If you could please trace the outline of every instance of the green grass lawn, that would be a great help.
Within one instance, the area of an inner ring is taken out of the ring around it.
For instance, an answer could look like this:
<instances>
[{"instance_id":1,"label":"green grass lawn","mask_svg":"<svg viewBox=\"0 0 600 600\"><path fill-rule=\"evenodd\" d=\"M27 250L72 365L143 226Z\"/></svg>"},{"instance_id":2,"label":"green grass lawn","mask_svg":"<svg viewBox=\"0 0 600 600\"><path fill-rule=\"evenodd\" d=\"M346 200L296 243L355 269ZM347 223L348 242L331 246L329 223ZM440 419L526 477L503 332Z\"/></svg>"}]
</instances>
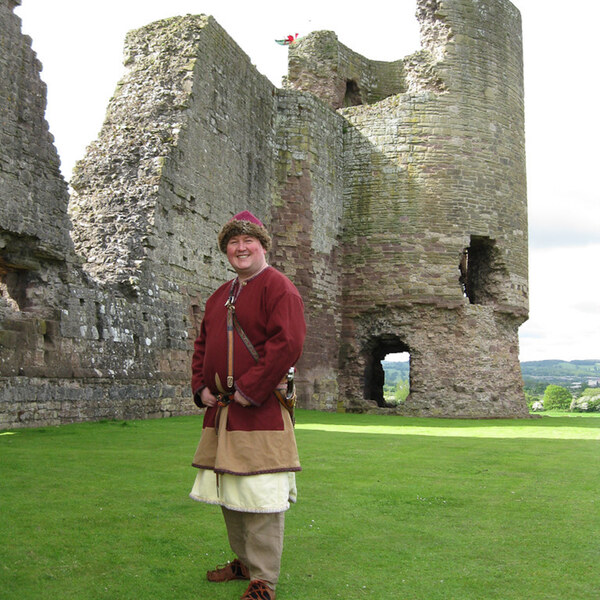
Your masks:
<instances>
[{"instance_id":1,"label":"green grass lawn","mask_svg":"<svg viewBox=\"0 0 600 600\"><path fill-rule=\"evenodd\" d=\"M298 475L299 501L287 514L286 540L278 600L362 599L457 600L591 600L600 598L600 419L592 415L546 416L537 419L480 421L423 419L373 415L351 415L297 411L297 438L304 470ZM204 571L231 558L219 508L191 502L187 497L196 471L189 465L201 430L201 416L163 420L91 423L0 433L0 599L234 599L242 595L245 583L209 584Z\"/></svg>"}]
</instances>

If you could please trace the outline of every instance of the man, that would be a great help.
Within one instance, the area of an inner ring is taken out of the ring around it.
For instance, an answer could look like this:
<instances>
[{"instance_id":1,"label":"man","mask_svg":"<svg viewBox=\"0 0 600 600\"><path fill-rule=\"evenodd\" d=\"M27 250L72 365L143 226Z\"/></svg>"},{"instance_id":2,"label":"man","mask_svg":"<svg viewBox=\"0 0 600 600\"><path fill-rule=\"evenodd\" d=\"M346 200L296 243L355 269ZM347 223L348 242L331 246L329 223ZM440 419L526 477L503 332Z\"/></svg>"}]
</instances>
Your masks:
<instances>
[{"instance_id":1,"label":"man","mask_svg":"<svg viewBox=\"0 0 600 600\"><path fill-rule=\"evenodd\" d=\"M222 582L237 579L249 579L250 583L241 600L274 600L283 546L284 514L296 497L295 474L300 468L291 416L280 400L286 389L286 375L300 357L306 330L302 300L296 288L286 276L267 264L266 255L272 240L261 221L245 210L225 224L218 237L219 247L237 274L236 278L220 287L207 301L200 333L196 341L192 364L192 386L195 404L206 409L202 434L193 462L198 471L190 497L196 500L221 505L230 545L236 557L232 562L206 573L209 581Z\"/></svg>"}]
</instances>

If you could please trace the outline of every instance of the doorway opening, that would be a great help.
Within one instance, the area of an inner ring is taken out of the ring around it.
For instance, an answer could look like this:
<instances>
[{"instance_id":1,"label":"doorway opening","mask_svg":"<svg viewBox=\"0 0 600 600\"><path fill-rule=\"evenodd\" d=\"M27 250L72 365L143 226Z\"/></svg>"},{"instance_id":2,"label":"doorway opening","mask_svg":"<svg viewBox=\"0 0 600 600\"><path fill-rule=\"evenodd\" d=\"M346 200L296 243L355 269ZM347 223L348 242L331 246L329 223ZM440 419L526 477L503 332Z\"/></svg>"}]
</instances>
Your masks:
<instances>
[{"instance_id":1,"label":"doorway opening","mask_svg":"<svg viewBox=\"0 0 600 600\"><path fill-rule=\"evenodd\" d=\"M410 393L410 354L406 352L387 354L382 362L382 366L385 374L384 391L385 406L396 406L404 402Z\"/></svg>"},{"instance_id":2,"label":"doorway opening","mask_svg":"<svg viewBox=\"0 0 600 600\"><path fill-rule=\"evenodd\" d=\"M367 356L364 378L364 399L376 402L378 407L387 407L396 406L404 401L410 392L410 349L406 343L394 336L389 338L378 338L373 341Z\"/></svg>"}]
</instances>

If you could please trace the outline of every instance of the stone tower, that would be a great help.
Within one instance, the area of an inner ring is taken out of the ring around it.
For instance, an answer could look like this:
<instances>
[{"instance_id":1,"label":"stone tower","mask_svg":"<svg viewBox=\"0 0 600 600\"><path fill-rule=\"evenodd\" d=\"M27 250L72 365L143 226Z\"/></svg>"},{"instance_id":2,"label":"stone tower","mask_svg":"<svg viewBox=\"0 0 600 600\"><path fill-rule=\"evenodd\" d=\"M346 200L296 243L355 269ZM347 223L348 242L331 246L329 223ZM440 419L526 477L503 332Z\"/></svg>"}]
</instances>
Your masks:
<instances>
[{"instance_id":1,"label":"stone tower","mask_svg":"<svg viewBox=\"0 0 600 600\"><path fill-rule=\"evenodd\" d=\"M290 50L289 84L295 89L313 91L343 118L343 205L340 266L341 314L338 379L341 402L348 408L360 407L366 398L381 404L381 359L390 352L410 352L410 394L400 411L420 415L502 416L526 414L518 355L518 328L528 315L528 268L521 17L510 2L473 0L419 2L417 14L421 28L422 50L396 63L369 62L339 43L333 32L319 32L302 40Z\"/></svg>"},{"instance_id":2,"label":"stone tower","mask_svg":"<svg viewBox=\"0 0 600 600\"><path fill-rule=\"evenodd\" d=\"M308 334L299 369L300 406L325 410L383 410L381 359L390 352L408 351L411 359L411 393L398 412L417 415L491 417L527 415L518 360L518 326L527 318L527 237L520 13L506 0L418 0L417 13L422 32L422 50L392 63L369 60L351 51L331 32L313 33L290 47L288 84L279 90L257 72L246 55L210 16L185 16L160 21L128 34L125 46L125 73L111 100L101 133L75 168L71 199L58 169L58 160L44 117L45 89L39 78L40 66L12 10L19 0L0 0L1 55L0 240L0 428L90 419L165 416L193 411L188 385L191 350L207 295L232 273L215 244L221 224L238 211L249 208L271 228L274 242L269 261L294 280L305 300Z\"/></svg>"}]
</instances>

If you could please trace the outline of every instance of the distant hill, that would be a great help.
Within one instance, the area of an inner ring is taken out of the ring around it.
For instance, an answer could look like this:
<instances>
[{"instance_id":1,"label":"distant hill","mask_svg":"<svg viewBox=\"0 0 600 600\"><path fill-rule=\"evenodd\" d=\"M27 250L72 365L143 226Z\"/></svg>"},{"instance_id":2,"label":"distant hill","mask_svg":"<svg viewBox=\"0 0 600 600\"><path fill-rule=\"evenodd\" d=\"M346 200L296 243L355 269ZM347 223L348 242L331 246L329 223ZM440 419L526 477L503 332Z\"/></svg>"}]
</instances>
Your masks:
<instances>
[{"instance_id":1,"label":"distant hill","mask_svg":"<svg viewBox=\"0 0 600 600\"><path fill-rule=\"evenodd\" d=\"M553 360L531 361L521 362L522 375L525 382L529 380L536 382L544 382L550 384L563 385L569 385L582 382L599 384L600 378L600 359L589 359L585 360L575 360L571 361Z\"/></svg>"},{"instance_id":2,"label":"distant hill","mask_svg":"<svg viewBox=\"0 0 600 600\"><path fill-rule=\"evenodd\" d=\"M586 360L575 360L569 361L555 360L527 361L521 362L522 375L525 382L555 384L555 385L570 386L584 382L597 386L600 382L600 359L588 359ZM409 362L396 362L383 360L382 364L386 378L386 384L394 385L399 379L407 380L409 376Z\"/></svg>"}]
</instances>

